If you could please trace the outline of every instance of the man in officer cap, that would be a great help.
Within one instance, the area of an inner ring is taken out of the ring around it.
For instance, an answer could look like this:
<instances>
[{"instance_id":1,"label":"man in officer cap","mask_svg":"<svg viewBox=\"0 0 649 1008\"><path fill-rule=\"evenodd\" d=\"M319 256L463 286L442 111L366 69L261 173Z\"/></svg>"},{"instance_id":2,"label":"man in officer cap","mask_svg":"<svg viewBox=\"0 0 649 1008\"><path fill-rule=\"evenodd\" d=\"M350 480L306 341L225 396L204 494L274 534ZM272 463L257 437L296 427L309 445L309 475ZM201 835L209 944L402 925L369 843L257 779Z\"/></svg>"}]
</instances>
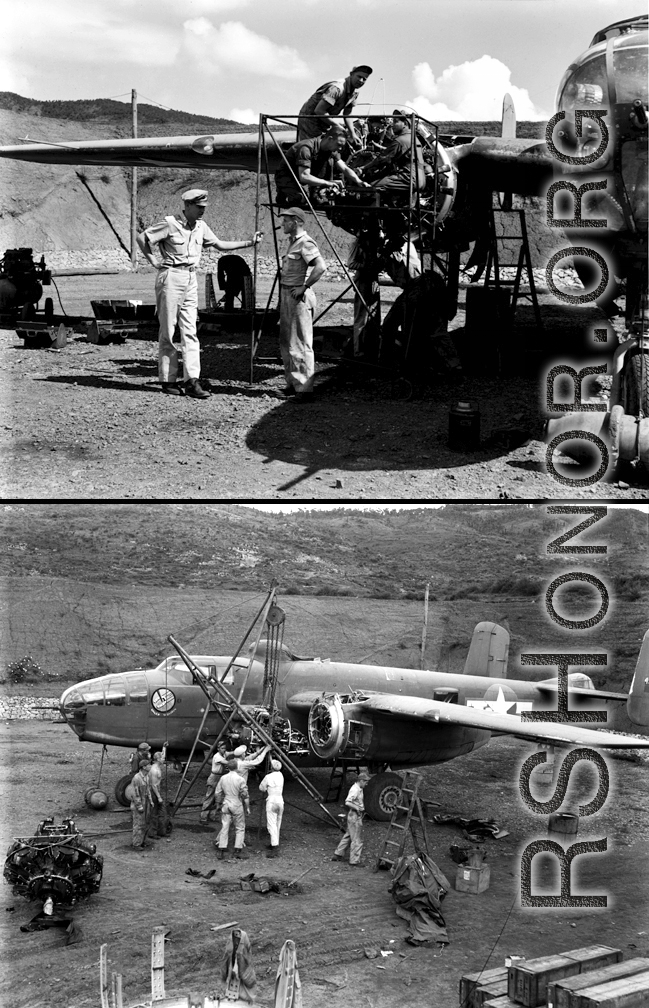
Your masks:
<instances>
[{"instance_id":1,"label":"man in officer cap","mask_svg":"<svg viewBox=\"0 0 649 1008\"><path fill-rule=\"evenodd\" d=\"M351 116L354 105L358 97L358 89L362 87L372 72L372 68L366 65L355 66L346 78L330 81L322 85L309 97L300 110L298 121L298 140L308 139L317 136L325 131L332 122L332 117L344 116L345 125L350 144L354 147L361 147L361 142L355 131Z\"/></svg>"},{"instance_id":2,"label":"man in officer cap","mask_svg":"<svg viewBox=\"0 0 649 1008\"><path fill-rule=\"evenodd\" d=\"M283 395L294 396L296 402L305 402L312 398L315 368L313 349L313 319L316 303L316 298L312 288L325 272L326 265L315 242L307 233L304 226L306 218L304 211L296 206L279 212L283 229L288 238L288 247L281 261L280 280L281 291L280 302L280 350L283 362L286 385Z\"/></svg>"},{"instance_id":3,"label":"man in officer cap","mask_svg":"<svg viewBox=\"0 0 649 1008\"><path fill-rule=\"evenodd\" d=\"M164 394L183 395L205 400L209 395L200 379L200 346L196 333L197 327L198 294L196 271L203 247L213 247L223 252L254 246L263 239L261 232L256 232L249 241L225 241L218 238L202 220L207 204L207 190L191 189L182 194L184 219L170 216L146 229L137 236L138 245L147 260L157 271L155 288L159 331L159 376ZM177 323L179 325L185 377L183 386L177 382L178 354L172 340ZM157 245L157 258L152 249Z\"/></svg>"}]
</instances>

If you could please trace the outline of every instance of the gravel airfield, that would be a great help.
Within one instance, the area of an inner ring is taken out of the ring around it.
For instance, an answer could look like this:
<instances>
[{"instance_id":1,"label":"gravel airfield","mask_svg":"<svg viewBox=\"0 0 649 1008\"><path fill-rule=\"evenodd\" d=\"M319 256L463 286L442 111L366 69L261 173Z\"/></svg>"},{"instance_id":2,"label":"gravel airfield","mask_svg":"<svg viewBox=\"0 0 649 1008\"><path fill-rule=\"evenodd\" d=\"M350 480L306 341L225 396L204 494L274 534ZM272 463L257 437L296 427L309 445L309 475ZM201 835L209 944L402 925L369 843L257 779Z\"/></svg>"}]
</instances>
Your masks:
<instances>
[{"instance_id":1,"label":"gravel airfield","mask_svg":"<svg viewBox=\"0 0 649 1008\"><path fill-rule=\"evenodd\" d=\"M526 844L545 835L547 817L530 813L519 795L519 767L533 748L515 739L500 738L472 755L422 771L424 796L440 805L433 812L492 818L510 835L485 842L491 873L490 889L478 895L451 890L442 903L450 944L414 948L405 943L406 925L395 913L387 873L371 871L387 829L384 823L367 822L362 869L330 861L339 834L297 784L287 783L281 857L266 861L259 791L251 782L252 809L246 839L250 860L221 862L214 858L215 825L199 826L197 808L179 812L172 837L143 852L130 848L130 815L111 798L107 811L93 811L84 804L84 790L98 782L100 747L79 743L65 724L21 719L0 722L0 743L7 754L0 794L5 813L1 839L5 850L14 836L29 835L44 816L73 817L81 831L92 836L105 860L101 889L73 910L82 941L66 947L58 932L23 933L18 929L40 909L4 886L4 912L0 920L5 954L0 970L0 1001L15 1008L94 1008L99 1002L99 945L108 943L109 971L122 972L125 1005L136 1005L149 998L150 934L157 925L169 929L165 949L167 995L215 990L226 937L210 927L236 920L250 934L262 1008L271 1005L278 955L285 938L295 939L305 1007L314 1008L431 1008L456 1008L461 975L504 964L505 955L540 956L600 943L622 949L625 958L649 955L646 915L649 843L649 785L645 764L609 759L612 791L600 812L580 822L579 840L607 838L607 852L582 856L573 865L573 891L608 894L607 908L519 909L520 854ZM456 867L448 853L451 843L467 844L454 825L429 825L433 858L454 886ZM109 747L100 782L109 793L127 768L128 750ZM592 796L597 786L593 770L584 764L572 775L568 803ZM279 882L281 892L264 895L240 889L240 876L252 872ZM539 891L557 892L557 867L539 857ZM310 771L311 781L321 790L326 787L327 771ZM531 778L533 794L546 800L550 788ZM210 880L186 874L190 868L203 873L216 869ZM172 771L167 782L172 795L179 776ZM300 879L290 891L285 883Z\"/></svg>"},{"instance_id":2,"label":"gravel airfield","mask_svg":"<svg viewBox=\"0 0 649 1008\"><path fill-rule=\"evenodd\" d=\"M545 472L541 377L549 368L547 354L582 344L584 327L601 321L598 309L561 307L540 295L545 331L542 342L534 329L531 305L520 303L515 334L525 372L514 377L476 375L452 381L441 377L423 387L410 387L385 370L320 361L316 400L302 406L280 398L284 382L275 335L263 338L251 385L249 333L202 336L202 373L213 381L215 392L207 401L162 396L157 379L155 339L128 339L124 344L92 345L83 332L74 333L63 350L27 349L12 330L0 330L1 371L4 405L0 419L3 497L10 500L353 500L538 499L564 498L567 488ZM90 300L132 297L153 303L153 270L141 269L137 273L86 277L59 277L56 282L67 315L91 315ZM476 402L481 414L481 447L472 454L453 451L448 447L449 408L460 399ZM637 473L631 485L603 482L568 493L586 499L647 499L647 482ZM347 293L322 322L334 327L351 321L352 299ZM319 308L344 290L341 282L319 283ZM465 302L462 291L460 308L451 325L459 346L464 345ZM256 300L263 304L271 280L262 276ZM591 395L604 401L607 390L595 388ZM388 287L388 300L397 293Z\"/></svg>"}]
</instances>

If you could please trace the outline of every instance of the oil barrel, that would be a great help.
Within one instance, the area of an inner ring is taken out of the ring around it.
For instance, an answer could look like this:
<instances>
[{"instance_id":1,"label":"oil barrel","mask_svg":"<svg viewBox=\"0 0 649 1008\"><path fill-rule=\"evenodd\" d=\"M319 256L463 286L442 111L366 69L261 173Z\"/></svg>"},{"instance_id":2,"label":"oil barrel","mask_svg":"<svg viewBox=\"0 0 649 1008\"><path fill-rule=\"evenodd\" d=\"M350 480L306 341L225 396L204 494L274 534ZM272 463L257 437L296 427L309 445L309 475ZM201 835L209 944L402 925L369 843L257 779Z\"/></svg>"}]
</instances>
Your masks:
<instances>
[{"instance_id":1,"label":"oil barrel","mask_svg":"<svg viewBox=\"0 0 649 1008\"><path fill-rule=\"evenodd\" d=\"M449 424L448 445L451 450L460 451L476 451L480 445L480 413L476 403L462 400L454 404L449 411Z\"/></svg>"}]
</instances>

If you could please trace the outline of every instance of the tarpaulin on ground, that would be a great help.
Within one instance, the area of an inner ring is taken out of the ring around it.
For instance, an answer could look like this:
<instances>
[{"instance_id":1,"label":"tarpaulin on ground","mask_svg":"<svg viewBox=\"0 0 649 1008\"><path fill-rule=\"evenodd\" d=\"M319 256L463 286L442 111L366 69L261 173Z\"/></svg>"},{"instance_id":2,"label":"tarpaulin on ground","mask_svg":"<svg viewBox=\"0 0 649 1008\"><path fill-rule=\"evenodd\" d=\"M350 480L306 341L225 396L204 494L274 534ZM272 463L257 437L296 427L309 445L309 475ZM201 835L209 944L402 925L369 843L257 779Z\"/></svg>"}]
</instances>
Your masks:
<instances>
[{"instance_id":1,"label":"tarpaulin on ground","mask_svg":"<svg viewBox=\"0 0 649 1008\"><path fill-rule=\"evenodd\" d=\"M409 936L406 940L412 944L430 941L445 944L449 941L443 916L441 912L441 901L452 886L435 863L426 853L401 856L394 865L394 876L389 888L396 905L396 913L409 922Z\"/></svg>"}]
</instances>

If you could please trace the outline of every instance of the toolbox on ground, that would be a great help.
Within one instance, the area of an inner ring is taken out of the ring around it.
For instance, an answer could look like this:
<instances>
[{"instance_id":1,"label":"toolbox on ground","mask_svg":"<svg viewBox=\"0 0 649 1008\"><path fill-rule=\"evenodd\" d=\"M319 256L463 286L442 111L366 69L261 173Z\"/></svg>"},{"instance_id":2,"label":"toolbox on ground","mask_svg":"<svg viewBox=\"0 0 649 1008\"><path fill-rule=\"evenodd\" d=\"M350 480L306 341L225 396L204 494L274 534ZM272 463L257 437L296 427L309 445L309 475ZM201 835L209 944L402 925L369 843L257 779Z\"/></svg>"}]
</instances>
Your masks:
<instances>
[{"instance_id":1,"label":"toolbox on ground","mask_svg":"<svg viewBox=\"0 0 649 1008\"><path fill-rule=\"evenodd\" d=\"M571 1008L645 1008L649 1002L649 973L642 973L630 977L620 978L601 984L582 989L571 996Z\"/></svg>"},{"instance_id":2,"label":"toolbox on ground","mask_svg":"<svg viewBox=\"0 0 649 1008\"><path fill-rule=\"evenodd\" d=\"M471 867L467 865L459 865L456 874L455 887L456 891L466 892L478 894L484 891L489 887L490 879L490 870L489 865L484 864L479 867Z\"/></svg>"},{"instance_id":3,"label":"toolbox on ground","mask_svg":"<svg viewBox=\"0 0 649 1008\"><path fill-rule=\"evenodd\" d=\"M548 984L547 995L547 1008L573 1008L576 993L586 988L608 982L615 979L632 976L644 972L649 972L649 958L637 958L628 960L617 962L599 969L582 973L574 977L558 981Z\"/></svg>"},{"instance_id":4,"label":"toolbox on ground","mask_svg":"<svg viewBox=\"0 0 649 1008\"><path fill-rule=\"evenodd\" d=\"M135 299L125 300L106 299L90 301L96 319L113 322L146 322L153 323L156 318L156 304L144 304L140 301Z\"/></svg>"},{"instance_id":5,"label":"toolbox on ground","mask_svg":"<svg viewBox=\"0 0 649 1008\"><path fill-rule=\"evenodd\" d=\"M16 324L16 332L18 337L24 340L25 348L43 347L54 349L63 349L67 344L67 339L72 336L73 330L62 323L57 326L33 321L26 321Z\"/></svg>"},{"instance_id":6,"label":"toolbox on ground","mask_svg":"<svg viewBox=\"0 0 649 1008\"><path fill-rule=\"evenodd\" d=\"M502 966L465 975L460 979L459 992L459 1003L462 1008L475 1008L475 1003L473 999L473 994L477 988L501 980L507 980L508 972L507 967Z\"/></svg>"}]
</instances>

